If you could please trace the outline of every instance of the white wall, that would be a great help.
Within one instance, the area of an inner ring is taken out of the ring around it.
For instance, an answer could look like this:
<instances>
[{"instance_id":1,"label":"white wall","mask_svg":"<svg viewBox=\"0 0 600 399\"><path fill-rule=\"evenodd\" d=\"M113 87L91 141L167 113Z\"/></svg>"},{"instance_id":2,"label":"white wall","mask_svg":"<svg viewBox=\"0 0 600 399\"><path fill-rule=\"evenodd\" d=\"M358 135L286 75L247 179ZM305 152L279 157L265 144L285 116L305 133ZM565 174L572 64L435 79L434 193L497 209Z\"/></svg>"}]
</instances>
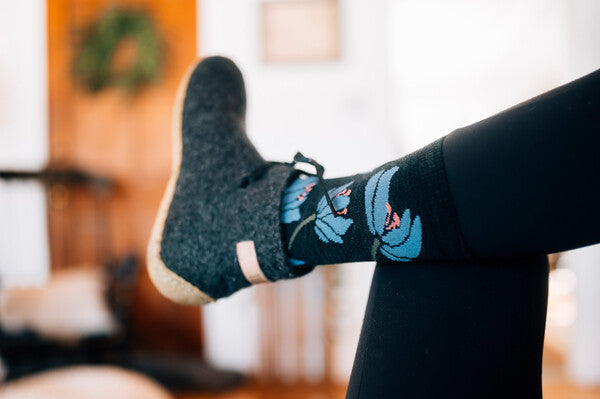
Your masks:
<instances>
[{"instance_id":1,"label":"white wall","mask_svg":"<svg viewBox=\"0 0 600 399\"><path fill-rule=\"evenodd\" d=\"M46 163L48 154L47 85L46 18L46 0L24 0L22 1L0 1L0 169L17 169L34 170L42 168Z\"/></svg>"},{"instance_id":2,"label":"white wall","mask_svg":"<svg viewBox=\"0 0 600 399\"><path fill-rule=\"evenodd\" d=\"M32 284L38 285L46 282L50 272L50 265L45 188L39 182L31 181L15 181L5 182L0 179L0 288L14 285L23 286Z\"/></svg>"},{"instance_id":3,"label":"white wall","mask_svg":"<svg viewBox=\"0 0 600 399\"><path fill-rule=\"evenodd\" d=\"M46 1L42 0L0 1L0 169L19 170L39 170L46 164L48 155L47 81L47 60ZM45 190L41 183L32 181L6 182L0 181L0 280L3 285L17 285L38 284L44 282L50 273Z\"/></svg>"},{"instance_id":4,"label":"white wall","mask_svg":"<svg viewBox=\"0 0 600 399\"><path fill-rule=\"evenodd\" d=\"M598 290L600 283L600 245L584 248L565 254L564 263L575 271L577 278L576 298L577 310L577 317L573 326L569 351L567 358L568 372L571 378L576 382L583 385L600 387L600 294ZM600 2L595 0L577 0L569 3L570 7L568 15L569 27L569 70L568 75L570 79L580 76L600 68Z\"/></svg>"},{"instance_id":5,"label":"white wall","mask_svg":"<svg viewBox=\"0 0 600 399\"><path fill-rule=\"evenodd\" d=\"M389 16L390 34L390 48L394 83L395 133L406 151L412 151L457 128L477 121L568 81L570 34L568 20L570 0L495 0L482 2L473 0L399 0L393 1Z\"/></svg>"},{"instance_id":6,"label":"white wall","mask_svg":"<svg viewBox=\"0 0 600 399\"><path fill-rule=\"evenodd\" d=\"M568 45L569 51L568 57L569 61L568 79L572 79L584 75L600 68L600 2L596 0L572 0L567 2L568 6L567 20L568 22L568 35L569 41Z\"/></svg>"},{"instance_id":7,"label":"white wall","mask_svg":"<svg viewBox=\"0 0 600 399\"><path fill-rule=\"evenodd\" d=\"M600 386L600 294L598 290L600 283L600 244L568 252L560 260L562 266L572 269L575 273L577 283L575 291L576 319L572 327L566 360L568 374L572 380L579 384L589 386Z\"/></svg>"},{"instance_id":8,"label":"white wall","mask_svg":"<svg viewBox=\"0 0 600 399\"><path fill-rule=\"evenodd\" d=\"M387 66L386 1L380 0L367 2L356 0L340 1L342 40L341 56L339 61L310 63L266 64L262 61L261 50L260 0L205 0L199 7L201 26L199 45L201 55L225 55L237 62L245 76L248 94L248 134L265 157L288 160L299 150L325 164L328 177L371 169L392 156L398 151L391 143L388 113L389 91Z\"/></svg>"}]
</instances>

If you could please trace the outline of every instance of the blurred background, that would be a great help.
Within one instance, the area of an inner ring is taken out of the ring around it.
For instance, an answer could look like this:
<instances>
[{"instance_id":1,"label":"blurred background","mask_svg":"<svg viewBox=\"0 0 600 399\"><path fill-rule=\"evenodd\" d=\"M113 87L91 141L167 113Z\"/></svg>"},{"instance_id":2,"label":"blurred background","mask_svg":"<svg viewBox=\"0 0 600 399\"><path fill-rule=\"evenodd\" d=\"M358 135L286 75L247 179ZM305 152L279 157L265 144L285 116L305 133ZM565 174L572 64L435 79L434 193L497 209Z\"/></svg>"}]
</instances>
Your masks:
<instances>
[{"instance_id":1,"label":"blurred background","mask_svg":"<svg viewBox=\"0 0 600 399\"><path fill-rule=\"evenodd\" d=\"M184 70L198 57L220 54L232 58L244 73L248 95L248 135L266 159L288 161L299 150L326 165L327 178L366 171L384 162L402 156L459 127L470 124L600 67L600 2L593 0L372 0L25 0L0 3L0 382L0 396L35 391L62 397L309 398L343 398L352 365L373 269L370 263L323 266L305 278L246 290L202 309L175 305L157 294L145 271L144 254L151 226L170 172L170 120L175 91ZM600 247L553 255L544 361L544 393L546 398L600 398Z\"/></svg>"}]
</instances>

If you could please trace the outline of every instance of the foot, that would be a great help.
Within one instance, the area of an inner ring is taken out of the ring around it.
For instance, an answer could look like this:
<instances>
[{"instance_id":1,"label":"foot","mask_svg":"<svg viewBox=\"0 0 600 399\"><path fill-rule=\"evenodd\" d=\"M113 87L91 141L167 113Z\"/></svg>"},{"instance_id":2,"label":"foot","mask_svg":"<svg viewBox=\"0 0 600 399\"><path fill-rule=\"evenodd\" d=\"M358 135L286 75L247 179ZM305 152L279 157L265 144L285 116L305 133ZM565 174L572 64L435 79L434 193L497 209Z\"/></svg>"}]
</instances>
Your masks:
<instances>
[{"instance_id":1,"label":"foot","mask_svg":"<svg viewBox=\"0 0 600 399\"><path fill-rule=\"evenodd\" d=\"M147 264L151 279L162 294L178 303L201 305L229 295L252 284L302 276L313 268L293 266L288 261L282 240L280 222L281 196L289 180L296 176L294 169L288 164L270 164L263 159L246 136L245 129L246 98L242 75L232 61L221 57L212 57L203 60L188 70L180 86L175 103L172 123L173 161L172 173L155 222L147 252Z\"/></svg>"}]
</instances>

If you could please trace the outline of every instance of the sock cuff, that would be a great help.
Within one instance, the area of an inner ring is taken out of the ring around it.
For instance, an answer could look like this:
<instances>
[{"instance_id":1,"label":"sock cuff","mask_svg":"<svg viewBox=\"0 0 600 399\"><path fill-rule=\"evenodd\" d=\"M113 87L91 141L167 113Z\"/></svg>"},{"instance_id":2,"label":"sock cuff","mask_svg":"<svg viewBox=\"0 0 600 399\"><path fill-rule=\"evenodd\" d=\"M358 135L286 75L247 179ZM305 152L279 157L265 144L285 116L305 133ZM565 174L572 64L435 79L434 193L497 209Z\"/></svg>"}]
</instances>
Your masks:
<instances>
[{"instance_id":1,"label":"sock cuff","mask_svg":"<svg viewBox=\"0 0 600 399\"><path fill-rule=\"evenodd\" d=\"M411 181L417 186L415 191L421 193L423 204L427 210L429 220L428 224L443 259L461 260L474 258L461 230L456 209L447 179L442 150L445 136L408 156L413 167L409 168L411 175Z\"/></svg>"}]
</instances>

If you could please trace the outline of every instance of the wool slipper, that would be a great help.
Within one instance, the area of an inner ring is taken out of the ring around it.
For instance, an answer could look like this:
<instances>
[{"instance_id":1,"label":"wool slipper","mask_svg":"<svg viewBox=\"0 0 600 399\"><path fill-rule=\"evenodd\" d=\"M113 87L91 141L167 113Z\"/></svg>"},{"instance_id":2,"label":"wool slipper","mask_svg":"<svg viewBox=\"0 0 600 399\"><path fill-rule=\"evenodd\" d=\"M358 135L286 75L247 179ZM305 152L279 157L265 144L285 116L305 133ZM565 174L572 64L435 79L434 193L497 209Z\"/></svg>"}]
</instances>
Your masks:
<instances>
[{"instance_id":1,"label":"wool slipper","mask_svg":"<svg viewBox=\"0 0 600 399\"><path fill-rule=\"evenodd\" d=\"M147 265L152 281L162 294L178 303L201 305L229 295L252 284L302 276L313 268L293 266L288 262L283 243L280 224L281 197L288 181L299 173L289 164L266 162L250 142L245 132L246 97L242 75L233 62L223 57L210 57L189 68L179 88L174 108L172 125L173 157L172 173L153 228L147 254Z\"/></svg>"}]
</instances>

